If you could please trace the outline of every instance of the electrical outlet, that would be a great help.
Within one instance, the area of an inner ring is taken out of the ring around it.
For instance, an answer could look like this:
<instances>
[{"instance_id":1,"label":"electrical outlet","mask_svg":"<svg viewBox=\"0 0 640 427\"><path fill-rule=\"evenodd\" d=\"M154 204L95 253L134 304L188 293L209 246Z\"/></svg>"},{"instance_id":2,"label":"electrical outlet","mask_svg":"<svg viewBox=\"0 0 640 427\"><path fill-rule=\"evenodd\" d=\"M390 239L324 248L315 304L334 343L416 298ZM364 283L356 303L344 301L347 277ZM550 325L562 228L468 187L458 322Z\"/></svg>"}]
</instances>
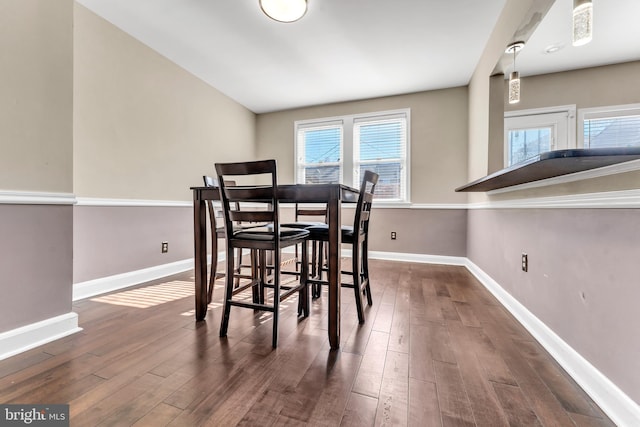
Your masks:
<instances>
[{"instance_id":1,"label":"electrical outlet","mask_svg":"<svg viewBox=\"0 0 640 427\"><path fill-rule=\"evenodd\" d=\"M528 256L526 253L522 253L521 264L522 262L522 271L527 272L528 272Z\"/></svg>"},{"instance_id":2,"label":"electrical outlet","mask_svg":"<svg viewBox=\"0 0 640 427\"><path fill-rule=\"evenodd\" d=\"M161 251L163 253L168 253L168 242L164 241L166 242L162 242Z\"/></svg>"},{"instance_id":3,"label":"electrical outlet","mask_svg":"<svg viewBox=\"0 0 640 427\"><path fill-rule=\"evenodd\" d=\"M396 232L394 231L392 231L391 234L390 238L392 239L390 240L396 240L397 236Z\"/></svg>"}]
</instances>

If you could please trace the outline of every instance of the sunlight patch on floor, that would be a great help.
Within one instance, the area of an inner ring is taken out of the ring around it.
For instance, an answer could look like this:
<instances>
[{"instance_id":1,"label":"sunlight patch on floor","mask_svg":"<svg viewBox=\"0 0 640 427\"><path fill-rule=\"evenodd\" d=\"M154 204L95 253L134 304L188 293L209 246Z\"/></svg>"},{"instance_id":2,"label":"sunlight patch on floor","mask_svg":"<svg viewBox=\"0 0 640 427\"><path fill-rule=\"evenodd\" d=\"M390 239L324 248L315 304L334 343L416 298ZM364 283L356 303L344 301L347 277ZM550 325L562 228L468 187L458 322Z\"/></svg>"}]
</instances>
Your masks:
<instances>
[{"instance_id":1,"label":"sunlight patch on floor","mask_svg":"<svg viewBox=\"0 0 640 427\"><path fill-rule=\"evenodd\" d=\"M148 308L194 295L194 284L190 281L177 281L172 281L123 291L93 298L90 301L138 308Z\"/></svg>"}]
</instances>

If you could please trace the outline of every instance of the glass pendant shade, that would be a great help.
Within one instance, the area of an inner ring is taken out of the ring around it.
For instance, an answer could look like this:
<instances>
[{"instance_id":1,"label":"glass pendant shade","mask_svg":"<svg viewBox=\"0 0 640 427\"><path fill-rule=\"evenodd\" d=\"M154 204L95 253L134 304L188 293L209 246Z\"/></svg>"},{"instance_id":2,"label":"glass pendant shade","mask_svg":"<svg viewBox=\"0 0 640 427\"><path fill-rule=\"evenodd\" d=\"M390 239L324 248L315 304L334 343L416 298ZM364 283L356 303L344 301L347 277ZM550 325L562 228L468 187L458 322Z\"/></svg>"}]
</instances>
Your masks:
<instances>
[{"instance_id":1,"label":"glass pendant shade","mask_svg":"<svg viewBox=\"0 0 640 427\"><path fill-rule=\"evenodd\" d=\"M508 99L509 104L514 104L520 102L520 81L519 74L516 70L510 74L509 82L509 86Z\"/></svg>"},{"instance_id":2,"label":"glass pendant shade","mask_svg":"<svg viewBox=\"0 0 640 427\"><path fill-rule=\"evenodd\" d=\"M592 41L593 12L592 3L591 0L574 0L573 17L573 46L580 46Z\"/></svg>"},{"instance_id":3,"label":"glass pendant shade","mask_svg":"<svg viewBox=\"0 0 640 427\"><path fill-rule=\"evenodd\" d=\"M259 0L259 3L262 10L267 16L274 20L287 23L296 21L303 17L307 10L307 0Z\"/></svg>"}]
</instances>

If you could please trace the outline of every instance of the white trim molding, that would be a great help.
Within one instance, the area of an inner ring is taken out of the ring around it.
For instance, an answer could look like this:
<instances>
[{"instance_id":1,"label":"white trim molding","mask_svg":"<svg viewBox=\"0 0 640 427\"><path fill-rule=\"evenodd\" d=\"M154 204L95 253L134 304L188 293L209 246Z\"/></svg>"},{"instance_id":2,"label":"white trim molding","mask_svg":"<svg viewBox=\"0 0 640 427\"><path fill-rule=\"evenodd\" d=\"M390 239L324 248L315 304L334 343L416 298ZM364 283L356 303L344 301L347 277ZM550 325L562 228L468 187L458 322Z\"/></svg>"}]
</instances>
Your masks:
<instances>
[{"instance_id":1,"label":"white trim molding","mask_svg":"<svg viewBox=\"0 0 640 427\"><path fill-rule=\"evenodd\" d=\"M0 333L0 361L7 358L72 334L82 330L78 325L78 315L74 312L70 312L65 314L34 323L5 332Z\"/></svg>"},{"instance_id":2,"label":"white trim molding","mask_svg":"<svg viewBox=\"0 0 640 427\"><path fill-rule=\"evenodd\" d=\"M413 204L408 208L413 209L418 209L439 210L464 210L468 208L468 204L464 203L458 204Z\"/></svg>"},{"instance_id":3,"label":"white trim molding","mask_svg":"<svg viewBox=\"0 0 640 427\"><path fill-rule=\"evenodd\" d=\"M534 337L599 406L612 420L616 425L622 427L627 426L631 427L640 425L640 406L636 403L603 374L591 364L517 300L506 291L486 273L471 261L467 259L466 267L499 301Z\"/></svg>"},{"instance_id":4,"label":"white trim molding","mask_svg":"<svg viewBox=\"0 0 640 427\"><path fill-rule=\"evenodd\" d=\"M93 198L82 197L77 197L77 206L91 206L114 207L193 207L193 202L189 201L156 200L130 199Z\"/></svg>"},{"instance_id":5,"label":"white trim molding","mask_svg":"<svg viewBox=\"0 0 640 427\"><path fill-rule=\"evenodd\" d=\"M69 193L41 192L17 191L8 191L0 190L0 204L18 204L49 205L72 205L76 203L76 199L73 194Z\"/></svg>"},{"instance_id":6,"label":"white trim molding","mask_svg":"<svg viewBox=\"0 0 640 427\"><path fill-rule=\"evenodd\" d=\"M601 208L605 209L622 208L640 208L640 189L613 191L595 193L575 194L559 196L527 198L502 201L491 201L467 205L469 209L511 209L534 208L548 208L552 209L569 208Z\"/></svg>"}]
</instances>

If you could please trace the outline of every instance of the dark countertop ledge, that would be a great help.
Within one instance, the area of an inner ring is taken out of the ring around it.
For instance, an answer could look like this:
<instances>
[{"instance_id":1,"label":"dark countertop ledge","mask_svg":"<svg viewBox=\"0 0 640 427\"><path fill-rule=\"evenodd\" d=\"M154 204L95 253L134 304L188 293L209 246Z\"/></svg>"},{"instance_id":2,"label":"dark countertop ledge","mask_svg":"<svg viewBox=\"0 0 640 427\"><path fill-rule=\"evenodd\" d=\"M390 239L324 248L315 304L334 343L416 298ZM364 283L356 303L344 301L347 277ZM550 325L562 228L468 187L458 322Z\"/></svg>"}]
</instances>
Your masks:
<instances>
[{"instance_id":1,"label":"dark countertop ledge","mask_svg":"<svg viewBox=\"0 0 640 427\"><path fill-rule=\"evenodd\" d=\"M557 150L546 152L523 162L501 170L455 189L456 192L483 192L536 181L602 167L634 160L640 159L640 147L620 147L616 148L574 149Z\"/></svg>"}]
</instances>

